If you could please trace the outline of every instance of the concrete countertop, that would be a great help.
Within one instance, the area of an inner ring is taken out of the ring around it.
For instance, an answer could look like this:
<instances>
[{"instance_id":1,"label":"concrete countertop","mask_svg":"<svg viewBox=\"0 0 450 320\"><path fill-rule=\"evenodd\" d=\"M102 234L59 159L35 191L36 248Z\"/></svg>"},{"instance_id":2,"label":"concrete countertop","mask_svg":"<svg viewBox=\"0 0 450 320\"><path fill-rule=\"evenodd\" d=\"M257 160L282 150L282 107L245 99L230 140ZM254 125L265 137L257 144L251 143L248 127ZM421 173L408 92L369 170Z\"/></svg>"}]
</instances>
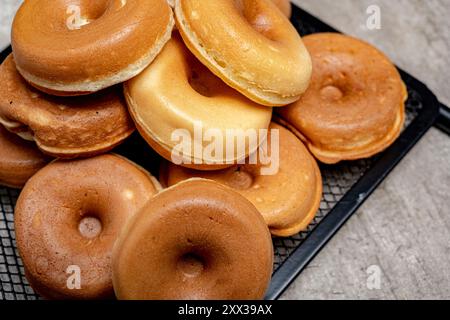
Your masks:
<instances>
[{"instance_id":1,"label":"concrete countertop","mask_svg":"<svg viewBox=\"0 0 450 320\"><path fill-rule=\"evenodd\" d=\"M436 129L432 129L402 162L361 208L329 243L282 296L286 299L450 299L450 138ZM366 40L380 48L398 65L428 85L443 103L450 104L450 67L450 6L447 0L401 0L397 1L379 0L293 0L301 7L342 31ZM21 0L0 0L0 48L9 44L10 27L13 16ZM365 26L369 15L365 12L370 5L379 6L381 15L381 29L370 30ZM373 268L380 271L379 283L373 289L373 279L370 275Z\"/></svg>"}]
</instances>

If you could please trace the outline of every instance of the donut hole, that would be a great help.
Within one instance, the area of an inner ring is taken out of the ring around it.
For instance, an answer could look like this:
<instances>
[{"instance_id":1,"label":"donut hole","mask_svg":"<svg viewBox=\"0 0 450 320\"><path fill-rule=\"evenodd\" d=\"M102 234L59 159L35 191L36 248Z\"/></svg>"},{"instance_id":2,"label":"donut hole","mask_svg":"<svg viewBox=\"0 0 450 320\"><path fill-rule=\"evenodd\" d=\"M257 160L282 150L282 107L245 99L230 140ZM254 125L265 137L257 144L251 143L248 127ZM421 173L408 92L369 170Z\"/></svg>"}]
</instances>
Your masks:
<instances>
[{"instance_id":1,"label":"donut hole","mask_svg":"<svg viewBox=\"0 0 450 320\"><path fill-rule=\"evenodd\" d=\"M192 70L188 81L189 81L190 86L198 93L203 96L208 97L212 97L212 94L210 88L207 83L208 83L206 77L205 77L203 72L200 72L196 70Z\"/></svg>"},{"instance_id":2,"label":"donut hole","mask_svg":"<svg viewBox=\"0 0 450 320\"><path fill-rule=\"evenodd\" d=\"M192 89L202 96L209 98L214 97L220 95L223 91L224 84L222 80L216 76L211 72L203 65L199 61L195 60L190 62L189 65L190 70L188 72L188 82Z\"/></svg>"},{"instance_id":3,"label":"donut hole","mask_svg":"<svg viewBox=\"0 0 450 320\"><path fill-rule=\"evenodd\" d=\"M241 15L252 28L260 34L269 40L276 41L276 37L274 33L274 26L272 18L266 14L264 8L261 7L250 1L244 1L240 0L235 2L236 6Z\"/></svg>"},{"instance_id":4,"label":"donut hole","mask_svg":"<svg viewBox=\"0 0 450 320\"><path fill-rule=\"evenodd\" d=\"M337 101L346 99L358 94L364 90L365 84L360 81L355 81L355 75L354 77L355 70L350 70L351 68L355 69L351 63L346 63L350 65L336 65L336 61L332 60L325 60L323 64L327 69L326 73L322 76L321 83L319 87L319 93L322 99L329 101ZM346 61L345 57L341 60Z\"/></svg>"},{"instance_id":5,"label":"donut hole","mask_svg":"<svg viewBox=\"0 0 450 320\"><path fill-rule=\"evenodd\" d=\"M205 259L199 254L195 252L189 252L184 254L179 258L178 263L178 269L185 275L189 277L195 277L202 273L205 268Z\"/></svg>"},{"instance_id":6,"label":"donut hole","mask_svg":"<svg viewBox=\"0 0 450 320\"><path fill-rule=\"evenodd\" d=\"M229 176L227 178L227 183L231 188L239 190L247 190L251 188L253 186L254 182L254 176L250 173L249 172L244 170L242 167L238 166L230 172Z\"/></svg>"},{"instance_id":7,"label":"donut hole","mask_svg":"<svg viewBox=\"0 0 450 320\"><path fill-rule=\"evenodd\" d=\"M344 97L345 93L345 92L340 86L334 85L326 85L321 88L320 93L321 97L326 100L335 101L340 100Z\"/></svg>"},{"instance_id":8,"label":"donut hole","mask_svg":"<svg viewBox=\"0 0 450 320\"><path fill-rule=\"evenodd\" d=\"M82 0L78 5L68 6L66 14L71 14L68 18L66 23L70 23L72 25L71 30L77 30L90 24L95 21L99 19L107 13L116 2L112 2L107 0L100 1ZM122 2L118 1L118 7L123 7Z\"/></svg>"},{"instance_id":9,"label":"donut hole","mask_svg":"<svg viewBox=\"0 0 450 320\"><path fill-rule=\"evenodd\" d=\"M261 34L265 37L271 40L275 40L273 36L272 29L273 31L273 26L270 20L267 16L260 14L259 15L253 16L251 20L247 19L247 20L250 24L254 30Z\"/></svg>"},{"instance_id":10,"label":"donut hole","mask_svg":"<svg viewBox=\"0 0 450 320\"><path fill-rule=\"evenodd\" d=\"M78 224L78 230L81 236L88 239L92 239L97 237L101 234L102 230L102 223L100 219L93 215L87 215L83 217L82 218Z\"/></svg>"}]
</instances>

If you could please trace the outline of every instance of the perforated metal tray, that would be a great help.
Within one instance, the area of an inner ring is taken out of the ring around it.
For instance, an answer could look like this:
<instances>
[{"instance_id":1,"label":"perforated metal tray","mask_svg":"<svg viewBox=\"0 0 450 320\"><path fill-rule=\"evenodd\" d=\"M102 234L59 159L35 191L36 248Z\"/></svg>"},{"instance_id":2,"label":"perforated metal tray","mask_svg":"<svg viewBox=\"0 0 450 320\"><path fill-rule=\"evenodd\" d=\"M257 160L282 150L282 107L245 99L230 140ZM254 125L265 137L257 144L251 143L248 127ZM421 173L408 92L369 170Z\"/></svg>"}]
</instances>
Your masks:
<instances>
[{"instance_id":1,"label":"perforated metal tray","mask_svg":"<svg viewBox=\"0 0 450 320\"><path fill-rule=\"evenodd\" d=\"M354 162L347 162L332 166L326 165L321 166L324 193L318 214L307 230L289 238L283 239L274 239L275 259L273 278L266 299L277 299L286 288L380 183L435 122L441 109L439 125L441 129L448 131L449 117L444 115L448 110L440 106L436 98L422 83L405 73L401 72L404 80L408 87L409 97L407 104L407 119L405 128L400 138L387 151L373 158ZM33 291L26 280L22 263L16 248L14 229L14 207L19 191L0 187L0 299L17 300L33 300L39 298ZM134 136L116 150L156 174L159 166L156 155L136 133ZM292 21L302 35L335 30L298 8L294 7ZM10 47L0 54L1 62L10 52Z\"/></svg>"}]
</instances>

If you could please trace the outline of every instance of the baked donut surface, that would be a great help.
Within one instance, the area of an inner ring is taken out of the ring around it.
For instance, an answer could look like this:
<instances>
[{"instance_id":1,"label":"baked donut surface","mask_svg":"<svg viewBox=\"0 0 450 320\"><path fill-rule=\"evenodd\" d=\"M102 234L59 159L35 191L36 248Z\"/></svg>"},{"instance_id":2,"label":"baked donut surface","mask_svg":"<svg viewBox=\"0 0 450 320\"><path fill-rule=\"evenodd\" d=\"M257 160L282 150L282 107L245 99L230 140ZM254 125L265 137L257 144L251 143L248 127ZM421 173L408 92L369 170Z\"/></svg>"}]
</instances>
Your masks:
<instances>
[{"instance_id":1,"label":"baked donut surface","mask_svg":"<svg viewBox=\"0 0 450 320\"><path fill-rule=\"evenodd\" d=\"M310 87L298 102L277 111L289 127L305 140L310 151L322 162L332 164L344 160L352 160L369 157L382 151L392 144L399 135L404 124L405 112L406 88L396 68L383 53L365 42L345 35L330 33L308 35L303 39L313 59L313 74Z\"/></svg>"},{"instance_id":2,"label":"baked donut surface","mask_svg":"<svg viewBox=\"0 0 450 320\"><path fill-rule=\"evenodd\" d=\"M146 171L121 157L108 154L89 159L53 162L41 170L29 180L19 197L15 211L15 227L19 252L25 267L27 278L34 289L45 298L54 299L102 299L114 297L111 274L111 257L113 245L122 227L159 189L157 182ZM81 289L71 289L68 285L69 275L68 268L76 266L80 270Z\"/></svg>"},{"instance_id":3,"label":"baked donut surface","mask_svg":"<svg viewBox=\"0 0 450 320\"><path fill-rule=\"evenodd\" d=\"M175 14L177 26L186 44L199 60L229 85L257 103L269 106L283 106L298 100L303 92L307 89L311 74L311 60L300 36L290 22L270 0L177 0L175 4Z\"/></svg>"},{"instance_id":4,"label":"baked donut surface","mask_svg":"<svg viewBox=\"0 0 450 320\"><path fill-rule=\"evenodd\" d=\"M140 1L136 0L83 0L79 1L63 0L54 1L40 0L30 0L24 2L16 14L12 28L12 47L19 71L25 79L39 89L55 95L76 95L92 93L130 79L143 70L156 56L169 39L174 23L172 11L165 0Z\"/></svg>"},{"instance_id":5,"label":"baked donut surface","mask_svg":"<svg viewBox=\"0 0 450 320\"><path fill-rule=\"evenodd\" d=\"M273 247L269 231L258 211L249 201L232 190L212 181L197 179L191 179L163 191L156 196L127 224L115 246L113 257L113 274L114 288L118 299L156 300L173 299L240 299L259 299L263 298L271 277L273 262Z\"/></svg>"},{"instance_id":6,"label":"baked donut surface","mask_svg":"<svg viewBox=\"0 0 450 320\"><path fill-rule=\"evenodd\" d=\"M203 172L189 169L167 163L161 166L160 179L162 184L169 187L187 179L195 177L213 180L232 188L253 203L263 216L273 236L289 237L305 229L314 217L319 207L322 193L322 184L321 173L315 160L300 140L292 132L275 123L271 123L270 130L279 130L279 164L278 171L268 175L263 175L261 169L268 165L262 165L260 161L256 164L237 165L231 168L212 172ZM269 135L268 150L271 150L271 135Z\"/></svg>"},{"instance_id":7,"label":"baked donut surface","mask_svg":"<svg viewBox=\"0 0 450 320\"><path fill-rule=\"evenodd\" d=\"M216 131L226 138L226 130L233 130L244 133L250 130L268 129L272 115L272 109L256 104L229 87L215 76L194 57L185 46L176 32L152 64L138 76L125 83L124 90L130 113L140 133L150 145L161 155L168 160L173 162L175 157L182 165L202 170L213 170L230 166L240 160L244 159L258 148L258 144L252 145L247 143L245 148L227 154L225 142L223 146L222 157L217 154L210 156L205 152L210 142L205 139L196 142L196 126L201 128L202 133ZM174 139L174 133L182 130L190 135L191 148L178 152L173 152L180 144L179 139ZM198 154L194 149L195 144L201 145L203 151Z\"/></svg>"},{"instance_id":8,"label":"baked donut surface","mask_svg":"<svg viewBox=\"0 0 450 320\"><path fill-rule=\"evenodd\" d=\"M51 159L38 150L38 148L31 142L26 141L14 134L9 132L0 124L0 185L15 188L19 188L23 187L27 180L39 170L47 164Z\"/></svg>"},{"instance_id":9,"label":"baked donut surface","mask_svg":"<svg viewBox=\"0 0 450 320\"><path fill-rule=\"evenodd\" d=\"M286 17L290 18L292 13L292 8L291 4L289 0L271 0L283 13Z\"/></svg>"},{"instance_id":10,"label":"baked donut surface","mask_svg":"<svg viewBox=\"0 0 450 320\"><path fill-rule=\"evenodd\" d=\"M13 56L9 55L0 67L0 122L10 131L16 133L25 139L35 141L40 149L47 154L62 158L70 158L92 156L110 150L131 135L135 129L133 122L128 113L125 101L120 87L114 87L89 96L65 98L49 96L29 86L16 70Z\"/></svg>"}]
</instances>

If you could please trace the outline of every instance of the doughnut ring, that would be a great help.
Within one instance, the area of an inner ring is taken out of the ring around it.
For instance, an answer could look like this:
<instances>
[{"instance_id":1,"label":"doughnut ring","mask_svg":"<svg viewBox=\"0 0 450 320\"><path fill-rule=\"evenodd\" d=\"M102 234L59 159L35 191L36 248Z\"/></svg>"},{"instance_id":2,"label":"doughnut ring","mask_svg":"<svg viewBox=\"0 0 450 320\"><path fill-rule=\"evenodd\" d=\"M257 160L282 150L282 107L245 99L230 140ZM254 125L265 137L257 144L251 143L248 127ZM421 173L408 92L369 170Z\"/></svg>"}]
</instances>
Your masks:
<instances>
[{"instance_id":1,"label":"doughnut ring","mask_svg":"<svg viewBox=\"0 0 450 320\"><path fill-rule=\"evenodd\" d=\"M20 7L15 17L12 28L12 47L19 72L30 84L47 93L60 96L89 94L125 81L138 74L153 61L170 37L174 22L172 10L165 0L140 1L136 0L81 0L77 1L67 0L52 1L42 0L27 0Z\"/></svg>"},{"instance_id":2,"label":"doughnut ring","mask_svg":"<svg viewBox=\"0 0 450 320\"><path fill-rule=\"evenodd\" d=\"M211 142L206 139L195 140L197 126L202 128L203 133L216 131L226 138L227 131L233 130L244 133L251 130L267 129L270 123L273 109L261 106L249 100L228 86L215 76L194 57L185 46L178 35L174 33L173 37L167 44L162 52L151 65L138 76L125 83L124 90L130 113L140 133L154 150L168 160L173 162L177 161L181 165L202 170L213 170L231 166L256 151L258 147L263 141L254 144L246 143L246 147L241 150L236 149L231 153L226 151L226 142L220 147L221 155L217 154L211 155L205 152L195 153L195 144L201 145L201 151L206 151ZM180 142L172 136L177 132L187 132L189 136L190 147L179 152L175 153Z\"/></svg>"},{"instance_id":3,"label":"doughnut ring","mask_svg":"<svg viewBox=\"0 0 450 320\"><path fill-rule=\"evenodd\" d=\"M8 130L17 134L26 140L35 141L40 149L45 153L55 157L66 158L85 157L107 152L122 142L132 134L135 129L133 122L130 117L120 87L114 87L89 96L65 98L61 97L53 97L38 91L27 84L17 71L14 64L14 58L10 54L0 67L0 83L4 84L0 88L0 121Z\"/></svg>"},{"instance_id":4,"label":"doughnut ring","mask_svg":"<svg viewBox=\"0 0 450 320\"><path fill-rule=\"evenodd\" d=\"M54 299L105 299L114 297L111 274L111 257L113 246L123 226L160 188L159 184L148 172L118 155L105 154L94 158L69 161L55 161L41 170L29 180L19 197L15 211L15 227L19 252L24 263L27 278L35 291L45 298ZM79 270L79 287L71 287L70 273Z\"/></svg>"},{"instance_id":5,"label":"doughnut ring","mask_svg":"<svg viewBox=\"0 0 450 320\"><path fill-rule=\"evenodd\" d=\"M308 35L303 39L313 59L313 75L310 87L300 100L288 107L276 111L287 125L303 139L315 157L325 163L332 164L344 160L353 160L370 157L384 150L392 144L400 134L405 120L405 102L407 98L407 91L399 73L395 67L383 53L365 42L345 35L330 33Z\"/></svg>"},{"instance_id":6,"label":"doughnut ring","mask_svg":"<svg viewBox=\"0 0 450 320\"><path fill-rule=\"evenodd\" d=\"M113 256L113 274L114 288L118 299L146 300L177 299L231 299L235 300L252 299L262 299L269 284L273 266L273 248L270 234L261 215L249 201L234 191L215 182L201 179L191 179L163 191L152 199L135 217L128 222L115 246Z\"/></svg>"},{"instance_id":7,"label":"doughnut ring","mask_svg":"<svg viewBox=\"0 0 450 320\"><path fill-rule=\"evenodd\" d=\"M292 132L275 123L271 123L270 130L279 130L279 166L277 174L263 175L261 170L264 166L260 163L254 164L237 165L231 168L212 172L201 172L166 163L161 166L160 179L162 184L169 187L187 179L194 177L209 179L213 180L232 188L253 203L263 216L272 234L279 237L288 237L296 234L306 228L315 216L319 208L322 194L322 182L320 170L315 160L300 140ZM268 150L271 150L271 136L269 133Z\"/></svg>"},{"instance_id":8,"label":"doughnut ring","mask_svg":"<svg viewBox=\"0 0 450 320\"><path fill-rule=\"evenodd\" d=\"M308 87L312 71L311 60L299 34L290 22L270 0L177 0L175 4L175 15L178 28L186 44L196 57L214 73L229 85L257 103L268 106L283 106L297 101Z\"/></svg>"}]
</instances>

